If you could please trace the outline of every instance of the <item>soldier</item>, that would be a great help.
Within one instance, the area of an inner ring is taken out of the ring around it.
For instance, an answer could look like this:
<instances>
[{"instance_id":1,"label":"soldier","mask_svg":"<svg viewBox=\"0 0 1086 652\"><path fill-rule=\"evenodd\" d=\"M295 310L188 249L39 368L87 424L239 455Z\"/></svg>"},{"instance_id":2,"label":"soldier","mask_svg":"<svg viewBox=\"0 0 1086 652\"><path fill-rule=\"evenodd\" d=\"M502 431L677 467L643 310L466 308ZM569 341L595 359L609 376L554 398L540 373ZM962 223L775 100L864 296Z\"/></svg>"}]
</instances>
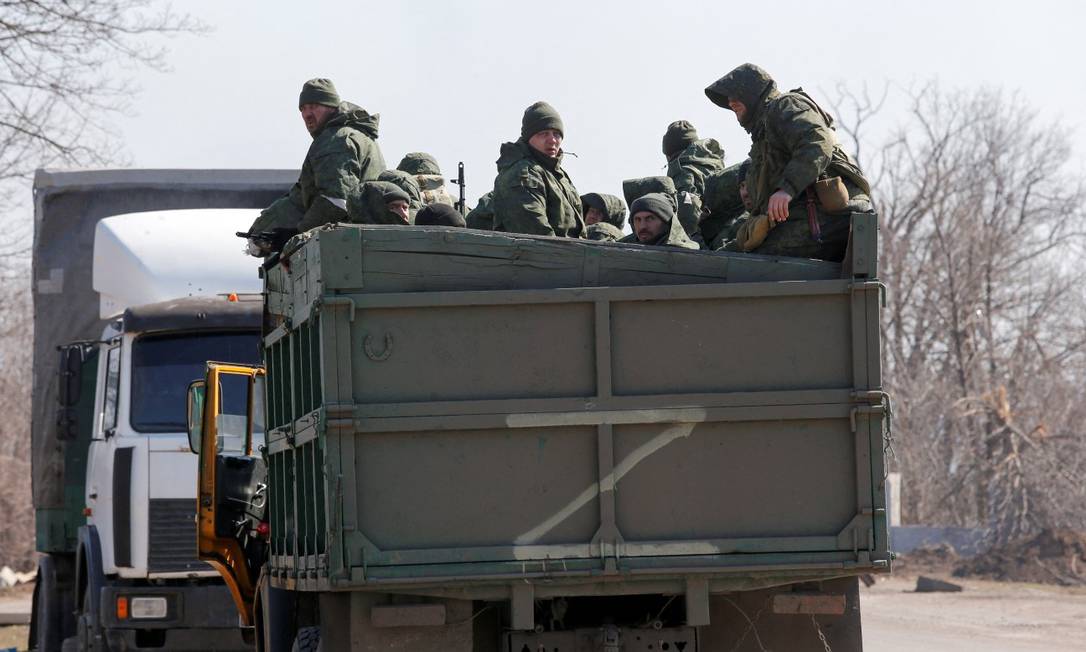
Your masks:
<instances>
[{"instance_id":1,"label":"soldier","mask_svg":"<svg viewBox=\"0 0 1086 652\"><path fill-rule=\"evenodd\" d=\"M718 249L727 241L735 238L739 224L738 220L748 209L743 200L743 187L745 172L749 165L749 158L743 163L731 166L706 178L703 197L702 215L699 224L700 231L705 238L709 249Z\"/></svg>"},{"instance_id":2,"label":"soldier","mask_svg":"<svg viewBox=\"0 0 1086 652\"><path fill-rule=\"evenodd\" d=\"M737 67L704 90L713 103L733 111L740 125L752 135L751 165L746 178L752 215L767 215L774 226L754 253L817 258L839 262L843 257L848 238L850 213L872 210L869 184L853 159L842 150L832 126L832 118L799 88L784 94L778 91L774 80L761 68L749 63ZM816 183L827 191L816 193Z\"/></svg>"},{"instance_id":3,"label":"soldier","mask_svg":"<svg viewBox=\"0 0 1086 652\"><path fill-rule=\"evenodd\" d=\"M582 208L586 226L586 237L591 240L602 241L617 241L624 237L623 228L626 222L626 205L620 198L609 194L589 193L581 196Z\"/></svg>"},{"instance_id":4,"label":"soldier","mask_svg":"<svg viewBox=\"0 0 1086 652\"><path fill-rule=\"evenodd\" d=\"M705 244L696 226L701 212L701 201L698 196L687 192L681 193L677 192L673 180L667 176L655 176L624 180L622 185L624 194L627 204L632 205L635 200L649 193L660 193L670 198L675 208L678 219L691 240L703 248ZM692 230L686 227L691 224L695 226Z\"/></svg>"},{"instance_id":5,"label":"soldier","mask_svg":"<svg viewBox=\"0 0 1086 652\"><path fill-rule=\"evenodd\" d=\"M692 210L680 211L679 218L687 232L695 241L710 240L699 234L698 218L701 212L706 178L725 169L723 149L715 139L699 139L696 130L692 124L684 119L669 124L662 140L662 150L668 162L667 174L673 181L676 189L679 206L691 206Z\"/></svg>"},{"instance_id":6,"label":"soldier","mask_svg":"<svg viewBox=\"0 0 1086 652\"><path fill-rule=\"evenodd\" d=\"M325 223L346 219L345 204L350 195L357 192L362 182L376 179L386 166L376 141L379 117L349 102L341 101L332 81L320 78L307 81L301 90L298 106L305 125L313 139L303 163L299 178L288 194L274 202L264 210L250 228L250 232L269 231L276 228L307 230ZM266 244L250 239L249 253L258 256L269 254Z\"/></svg>"},{"instance_id":7,"label":"soldier","mask_svg":"<svg viewBox=\"0 0 1086 652\"><path fill-rule=\"evenodd\" d=\"M503 143L497 165L498 171L493 190L494 230L498 231L579 238L583 236L585 227L582 215L580 197L566 172L561 167L564 127L558 112L546 102L536 102L525 110L522 120L521 137L515 142Z\"/></svg>"},{"instance_id":8,"label":"soldier","mask_svg":"<svg viewBox=\"0 0 1086 652\"><path fill-rule=\"evenodd\" d=\"M456 227L465 227L465 219L454 207L441 203L435 203L428 205L418 212L415 221L415 225L432 225Z\"/></svg>"},{"instance_id":9,"label":"soldier","mask_svg":"<svg viewBox=\"0 0 1086 652\"><path fill-rule=\"evenodd\" d=\"M377 180L390 182L395 184L409 196L410 200L410 212L411 216L415 216L424 205L422 198L422 192L414 175L412 175L397 169L383 171L379 176Z\"/></svg>"},{"instance_id":10,"label":"soldier","mask_svg":"<svg viewBox=\"0 0 1086 652\"><path fill-rule=\"evenodd\" d=\"M676 216L674 204L669 196L661 193L649 193L635 200L630 206L631 222L634 233L624 238L619 242L658 246L670 246L696 250L700 247L688 237Z\"/></svg>"},{"instance_id":11,"label":"soldier","mask_svg":"<svg viewBox=\"0 0 1086 652\"><path fill-rule=\"evenodd\" d=\"M421 191L421 200L424 205L436 203L443 203L453 207L455 202L447 191L444 178L435 157L425 152L410 152L404 156L396 168L414 177Z\"/></svg>"},{"instance_id":12,"label":"soldier","mask_svg":"<svg viewBox=\"0 0 1086 652\"><path fill-rule=\"evenodd\" d=\"M360 192L353 193L346 203L347 213L351 222L365 224L386 224L405 225L411 223L410 204L410 196L394 183L385 181L371 181L363 184Z\"/></svg>"},{"instance_id":13,"label":"soldier","mask_svg":"<svg viewBox=\"0 0 1086 652\"><path fill-rule=\"evenodd\" d=\"M493 199L493 191L489 191L480 198L476 207L471 210L466 217L466 222L467 228L486 230L493 230L494 226Z\"/></svg>"}]
</instances>

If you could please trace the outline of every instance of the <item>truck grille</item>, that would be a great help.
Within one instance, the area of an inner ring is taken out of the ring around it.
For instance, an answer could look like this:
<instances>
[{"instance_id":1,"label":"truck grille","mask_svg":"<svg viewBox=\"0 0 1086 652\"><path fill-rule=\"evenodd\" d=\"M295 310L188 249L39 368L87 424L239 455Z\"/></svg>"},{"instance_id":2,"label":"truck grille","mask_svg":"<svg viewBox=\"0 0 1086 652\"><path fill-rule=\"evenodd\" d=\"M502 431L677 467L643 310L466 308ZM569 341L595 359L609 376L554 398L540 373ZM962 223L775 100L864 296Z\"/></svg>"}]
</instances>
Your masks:
<instances>
[{"instance_id":1,"label":"truck grille","mask_svg":"<svg viewBox=\"0 0 1086 652\"><path fill-rule=\"evenodd\" d=\"M212 570L208 564L197 560L196 525L196 499L151 499L149 509L149 536L148 571L154 573L170 572L203 571Z\"/></svg>"}]
</instances>

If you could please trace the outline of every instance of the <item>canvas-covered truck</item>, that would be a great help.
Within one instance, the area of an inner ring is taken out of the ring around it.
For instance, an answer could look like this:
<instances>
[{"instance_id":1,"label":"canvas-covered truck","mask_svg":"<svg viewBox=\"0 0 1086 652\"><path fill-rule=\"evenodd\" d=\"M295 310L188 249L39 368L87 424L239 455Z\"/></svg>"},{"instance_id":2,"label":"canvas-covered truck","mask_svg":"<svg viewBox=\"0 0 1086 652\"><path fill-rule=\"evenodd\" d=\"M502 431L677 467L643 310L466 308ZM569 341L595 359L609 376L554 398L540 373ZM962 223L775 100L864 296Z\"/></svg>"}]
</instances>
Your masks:
<instances>
[{"instance_id":1,"label":"canvas-covered truck","mask_svg":"<svg viewBox=\"0 0 1086 652\"><path fill-rule=\"evenodd\" d=\"M879 326L882 287L876 275L877 220L857 213L843 264L430 227L326 226L296 237L264 270L264 365L209 364L206 379L189 388L190 445L199 453L199 551L223 573L256 631L259 650L598 652L861 649L857 577L890 570L884 491L884 453L889 441L889 399L881 385ZM265 446L237 445L264 429Z\"/></svg>"},{"instance_id":2,"label":"canvas-covered truck","mask_svg":"<svg viewBox=\"0 0 1086 652\"><path fill-rule=\"evenodd\" d=\"M245 257L233 232L246 229L258 211L290 187L292 173L273 170L131 170L67 171L39 170L34 180L35 208L33 256L34 354L32 401L33 489L39 557L29 648L43 652L63 650L222 649L246 649L230 595L215 570L196 558L194 464L185 439L184 396L186 383L202 374L207 358L233 357L259 360L261 308L255 262Z\"/></svg>"}]
</instances>

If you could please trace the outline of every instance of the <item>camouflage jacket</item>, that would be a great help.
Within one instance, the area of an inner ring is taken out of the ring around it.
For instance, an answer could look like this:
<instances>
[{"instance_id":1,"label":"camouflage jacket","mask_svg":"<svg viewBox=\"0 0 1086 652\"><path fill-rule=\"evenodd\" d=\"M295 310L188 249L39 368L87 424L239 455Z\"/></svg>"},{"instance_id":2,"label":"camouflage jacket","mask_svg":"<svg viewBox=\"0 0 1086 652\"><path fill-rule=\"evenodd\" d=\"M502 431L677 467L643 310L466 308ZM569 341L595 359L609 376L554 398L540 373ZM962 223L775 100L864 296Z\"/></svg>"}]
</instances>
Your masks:
<instances>
[{"instance_id":1,"label":"camouflage jacket","mask_svg":"<svg viewBox=\"0 0 1086 652\"><path fill-rule=\"evenodd\" d=\"M568 176L561 167L561 154L552 161L534 151L524 139L515 142L502 144L500 157L497 162L498 174L495 180L493 195L494 231L580 238L585 233L580 196Z\"/></svg>"},{"instance_id":2,"label":"camouflage jacket","mask_svg":"<svg viewBox=\"0 0 1086 652\"><path fill-rule=\"evenodd\" d=\"M742 126L751 134L752 146L750 151L751 165L746 178L754 215L767 212L769 197L779 189L789 193L797 204L803 201L802 192L818 179L830 176L841 176L852 185L855 194L869 194L870 189L857 164L840 148L830 117L801 89L780 93L771 77L759 68L748 64L735 69L707 88L706 93L715 103L726 107L728 97L742 101L748 110ZM791 219L798 219L804 211L792 211Z\"/></svg>"},{"instance_id":3,"label":"camouflage jacket","mask_svg":"<svg viewBox=\"0 0 1086 652\"><path fill-rule=\"evenodd\" d=\"M294 227L304 231L347 216L336 209L358 190L363 182L375 180L386 167L377 142L379 116L348 102L342 102L337 111L315 135L304 160L298 180L287 194L274 202L262 212L249 230L262 231L278 227ZM314 201L321 196L328 197L331 201Z\"/></svg>"},{"instance_id":4,"label":"camouflage jacket","mask_svg":"<svg viewBox=\"0 0 1086 652\"><path fill-rule=\"evenodd\" d=\"M589 240L611 242L617 242L623 239L624 235L622 230L611 223L607 222L599 222L586 227L586 236Z\"/></svg>"},{"instance_id":5,"label":"camouflage jacket","mask_svg":"<svg viewBox=\"0 0 1086 652\"><path fill-rule=\"evenodd\" d=\"M702 139L692 143L668 163L667 174L673 181L678 192L687 192L699 195L703 194L707 177L724 169L723 150L715 139Z\"/></svg>"},{"instance_id":6,"label":"camouflage jacket","mask_svg":"<svg viewBox=\"0 0 1086 652\"><path fill-rule=\"evenodd\" d=\"M735 238L738 227L738 218L746 213L739 191L740 182L739 175L741 164L737 164L711 175L706 179L704 192L702 196L703 204L699 228L710 249L717 249L720 243Z\"/></svg>"},{"instance_id":7,"label":"camouflage jacket","mask_svg":"<svg viewBox=\"0 0 1086 652\"><path fill-rule=\"evenodd\" d=\"M466 217L466 224L467 228L484 230L493 230L494 224L493 201L493 190L483 195L479 200L477 205L470 211Z\"/></svg>"}]
</instances>

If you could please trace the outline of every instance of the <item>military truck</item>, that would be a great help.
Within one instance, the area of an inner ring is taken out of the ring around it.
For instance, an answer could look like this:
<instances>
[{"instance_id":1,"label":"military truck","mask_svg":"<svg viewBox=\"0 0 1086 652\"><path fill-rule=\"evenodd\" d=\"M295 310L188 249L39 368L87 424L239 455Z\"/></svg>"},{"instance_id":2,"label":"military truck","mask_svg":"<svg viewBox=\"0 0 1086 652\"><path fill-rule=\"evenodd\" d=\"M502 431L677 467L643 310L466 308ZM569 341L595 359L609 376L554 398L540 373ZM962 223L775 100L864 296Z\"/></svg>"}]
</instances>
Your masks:
<instances>
[{"instance_id":1,"label":"military truck","mask_svg":"<svg viewBox=\"0 0 1086 652\"><path fill-rule=\"evenodd\" d=\"M194 464L185 439L184 391L191 378L201 376L208 357L259 360L261 308L255 262L245 257L233 231L247 228L257 211L289 188L293 174L288 171L148 170L38 171L34 181L35 209L33 254L34 366L32 397L33 490L39 562L28 648L45 652L63 650L248 649L231 596L215 570L196 558Z\"/></svg>"},{"instance_id":2,"label":"military truck","mask_svg":"<svg viewBox=\"0 0 1086 652\"><path fill-rule=\"evenodd\" d=\"M857 576L890 571L884 491L884 453L889 441L889 399L881 387L879 324L882 288L876 274L877 222L874 215L855 214L848 256L843 263L675 249L431 227L325 226L297 237L264 268L264 365L209 364L206 377L188 388L190 443L199 454L199 553L220 568L256 632L258 650L588 652L862 649ZM266 430L263 448L252 441Z\"/></svg>"}]
</instances>

